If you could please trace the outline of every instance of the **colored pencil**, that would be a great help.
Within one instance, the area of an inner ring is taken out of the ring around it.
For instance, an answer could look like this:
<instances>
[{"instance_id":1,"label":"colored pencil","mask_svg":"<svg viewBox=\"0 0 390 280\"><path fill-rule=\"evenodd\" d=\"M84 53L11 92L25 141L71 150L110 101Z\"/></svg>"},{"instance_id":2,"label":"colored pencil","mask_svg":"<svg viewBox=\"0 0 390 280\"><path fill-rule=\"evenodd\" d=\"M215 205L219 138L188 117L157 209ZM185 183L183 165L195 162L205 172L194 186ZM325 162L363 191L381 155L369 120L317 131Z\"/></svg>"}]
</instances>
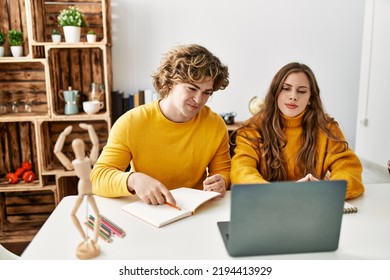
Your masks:
<instances>
[{"instance_id":1,"label":"colored pencil","mask_svg":"<svg viewBox=\"0 0 390 280\"><path fill-rule=\"evenodd\" d=\"M108 236L111 236L112 235L111 230L107 229L102 223L100 226L100 230ZM90 217L89 217L87 221L91 223L94 227L95 225L95 220Z\"/></svg>"},{"instance_id":2,"label":"colored pencil","mask_svg":"<svg viewBox=\"0 0 390 280\"><path fill-rule=\"evenodd\" d=\"M101 221L101 228L103 228L105 230L111 235L113 234L111 229L108 227ZM95 221L95 217L91 215L90 214L88 220L90 220L94 222Z\"/></svg>"},{"instance_id":3,"label":"colored pencil","mask_svg":"<svg viewBox=\"0 0 390 280\"><path fill-rule=\"evenodd\" d=\"M105 233L100 230L99 233L99 237L103 239L105 241L109 243L113 241L112 240L111 237L106 235ZM84 222L86 226L87 225L90 229L94 230L94 228L93 224L92 224L89 222Z\"/></svg>"},{"instance_id":4,"label":"colored pencil","mask_svg":"<svg viewBox=\"0 0 390 280\"><path fill-rule=\"evenodd\" d=\"M110 230L113 234L122 238L125 236L125 233L120 231L116 228L114 227L105 220L102 219L102 224L109 228Z\"/></svg>"},{"instance_id":5,"label":"colored pencil","mask_svg":"<svg viewBox=\"0 0 390 280\"><path fill-rule=\"evenodd\" d=\"M102 224L106 225L114 234L122 238L126 235L125 231L113 222L104 216L100 214L101 220L102 220Z\"/></svg>"},{"instance_id":6,"label":"colored pencil","mask_svg":"<svg viewBox=\"0 0 390 280\"><path fill-rule=\"evenodd\" d=\"M111 235L110 235L105 232L100 228L99 233L103 236L108 239L111 239ZM92 229L96 228L95 227L94 223L90 221L87 221L87 225Z\"/></svg>"}]
</instances>

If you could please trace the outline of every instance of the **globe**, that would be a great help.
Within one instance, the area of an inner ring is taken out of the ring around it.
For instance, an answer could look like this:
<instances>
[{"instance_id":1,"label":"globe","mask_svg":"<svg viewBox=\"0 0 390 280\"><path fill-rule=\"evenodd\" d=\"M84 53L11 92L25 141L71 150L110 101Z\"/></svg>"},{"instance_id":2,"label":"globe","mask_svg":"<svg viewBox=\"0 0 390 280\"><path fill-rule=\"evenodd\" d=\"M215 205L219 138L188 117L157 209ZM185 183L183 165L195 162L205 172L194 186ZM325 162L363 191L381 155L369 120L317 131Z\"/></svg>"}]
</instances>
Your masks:
<instances>
[{"instance_id":1,"label":"globe","mask_svg":"<svg viewBox=\"0 0 390 280\"><path fill-rule=\"evenodd\" d=\"M249 111L254 115L260 111L261 107L264 102L265 101L261 98L257 96L256 96L252 98L251 98L249 102Z\"/></svg>"}]
</instances>

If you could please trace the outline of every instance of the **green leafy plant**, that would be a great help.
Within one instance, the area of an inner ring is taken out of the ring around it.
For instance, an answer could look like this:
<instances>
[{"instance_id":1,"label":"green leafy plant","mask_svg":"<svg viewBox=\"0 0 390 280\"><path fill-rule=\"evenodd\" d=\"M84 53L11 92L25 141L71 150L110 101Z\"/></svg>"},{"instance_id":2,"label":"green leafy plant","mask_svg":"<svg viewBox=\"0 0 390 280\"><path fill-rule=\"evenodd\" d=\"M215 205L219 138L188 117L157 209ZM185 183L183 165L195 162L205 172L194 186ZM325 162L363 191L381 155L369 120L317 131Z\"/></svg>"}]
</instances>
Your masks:
<instances>
[{"instance_id":1,"label":"green leafy plant","mask_svg":"<svg viewBox=\"0 0 390 280\"><path fill-rule=\"evenodd\" d=\"M52 31L52 35L61 35L59 31L57 29L53 29Z\"/></svg>"},{"instance_id":2,"label":"green leafy plant","mask_svg":"<svg viewBox=\"0 0 390 280\"><path fill-rule=\"evenodd\" d=\"M70 8L61 10L59 15L57 18L58 22L60 26L76 26L80 27L82 26L86 26L86 22L84 16L77 8L73 6L69 6L69 7Z\"/></svg>"},{"instance_id":3,"label":"green leafy plant","mask_svg":"<svg viewBox=\"0 0 390 280\"><path fill-rule=\"evenodd\" d=\"M0 31L0 46L2 46L5 42L5 33L2 31Z\"/></svg>"},{"instance_id":4,"label":"green leafy plant","mask_svg":"<svg viewBox=\"0 0 390 280\"><path fill-rule=\"evenodd\" d=\"M23 43L23 33L17 30L10 30L8 34L8 38L10 43L10 46L21 46Z\"/></svg>"},{"instance_id":5,"label":"green leafy plant","mask_svg":"<svg viewBox=\"0 0 390 280\"><path fill-rule=\"evenodd\" d=\"M87 34L94 35L96 35L96 32L93 30L88 30Z\"/></svg>"}]
</instances>

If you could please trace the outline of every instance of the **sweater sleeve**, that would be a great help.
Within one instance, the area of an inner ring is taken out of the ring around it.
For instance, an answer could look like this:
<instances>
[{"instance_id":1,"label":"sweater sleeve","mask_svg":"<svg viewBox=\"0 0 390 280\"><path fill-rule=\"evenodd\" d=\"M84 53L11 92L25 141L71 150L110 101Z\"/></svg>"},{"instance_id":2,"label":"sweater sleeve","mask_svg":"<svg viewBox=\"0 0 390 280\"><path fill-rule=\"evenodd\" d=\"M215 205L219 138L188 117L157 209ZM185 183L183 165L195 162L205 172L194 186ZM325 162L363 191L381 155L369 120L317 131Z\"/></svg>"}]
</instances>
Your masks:
<instances>
[{"instance_id":1,"label":"sweater sleeve","mask_svg":"<svg viewBox=\"0 0 390 280\"><path fill-rule=\"evenodd\" d=\"M124 115L116 121L110 132L108 141L92 170L90 177L94 194L107 197L114 197L127 196L131 195L127 188L127 179L130 173L125 171L129 164L132 158L131 152L128 145L127 146L125 135L127 135L127 126L126 115Z\"/></svg>"},{"instance_id":2,"label":"sweater sleeve","mask_svg":"<svg viewBox=\"0 0 390 280\"><path fill-rule=\"evenodd\" d=\"M226 185L227 189L230 185L230 178L231 162L229 144L229 138L227 130L219 146L217 151L211 161L209 165L209 167L210 175L219 174L224 178Z\"/></svg>"},{"instance_id":3,"label":"sweater sleeve","mask_svg":"<svg viewBox=\"0 0 390 280\"><path fill-rule=\"evenodd\" d=\"M345 150L343 150L344 146L343 142L330 141L329 146L329 151L326 158L326 167L327 165L330 172L330 180L346 180L347 182L346 199L354 198L360 195L364 192L364 187L362 181L362 164L357 156L349 147ZM340 138L345 139L339 127L335 126L333 129Z\"/></svg>"},{"instance_id":4,"label":"sweater sleeve","mask_svg":"<svg viewBox=\"0 0 390 280\"><path fill-rule=\"evenodd\" d=\"M258 170L258 166L260 165L259 159L260 157L258 147L251 139L258 139L259 137L257 132L249 128L245 127L238 130L235 141L236 142L236 146L234 151L234 155L232 159L232 163L231 178L232 184L253 183L263 183L267 182L261 175Z\"/></svg>"}]
</instances>

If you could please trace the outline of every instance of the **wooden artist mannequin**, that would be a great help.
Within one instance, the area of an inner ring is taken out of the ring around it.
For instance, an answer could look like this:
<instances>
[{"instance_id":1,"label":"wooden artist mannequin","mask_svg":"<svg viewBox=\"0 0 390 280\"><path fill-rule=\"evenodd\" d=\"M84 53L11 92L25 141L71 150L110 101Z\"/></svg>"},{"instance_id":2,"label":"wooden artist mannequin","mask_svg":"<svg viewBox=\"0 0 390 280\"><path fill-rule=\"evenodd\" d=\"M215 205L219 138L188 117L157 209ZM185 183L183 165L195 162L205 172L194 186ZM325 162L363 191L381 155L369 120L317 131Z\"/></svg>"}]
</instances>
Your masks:
<instances>
[{"instance_id":1,"label":"wooden artist mannequin","mask_svg":"<svg viewBox=\"0 0 390 280\"><path fill-rule=\"evenodd\" d=\"M66 136L68 136L71 132L73 128L72 126L69 126L64 129L64 130L59 136L56 143L54 147L54 153L63 166L68 170L73 170L74 168L71 162L62 151L63 146L65 141Z\"/></svg>"},{"instance_id":2,"label":"wooden artist mannequin","mask_svg":"<svg viewBox=\"0 0 390 280\"><path fill-rule=\"evenodd\" d=\"M78 197L71 213L71 217L74 224L84 240L77 246L76 255L79 259L88 259L96 257L100 254L100 248L97 243L98 239L101 221L99 212L96 203L92 194L92 185L89 178L92 166L97 160L99 148L98 138L92 125L82 124L79 126L84 129L88 130L93 147L90 154L91 158L85 157L85 147L84 142L80 139L74 139L72 142L72 147L75 154L75 158L71 163L72 166L79 180L78 185ZM91 205L96 217L94 228L94 238L90 239L84 231L76 214L85 196L87 196L87 202ZM68 126L60 135L55 147L55 151L57 150L56 155L64 165L64 166L69 165L70 161L61 151L65 141L65 137L70 134L73 126Z\"/></svg>"},{"instance_id":3,"label":"wooden artist mannequin","mask_svg":"<svg viewBox=\"0 0 390 280\"><path fill-rule=\"evenodd\" d=\"M54 147L54 152L56 156L63 166L68 170L73 170L74 168L71 162L68 157L67 158L65 154L63 154L62 149L67 135L68 136L72 131L73 127L70 125L63 130L59 136L56 143ZM98 157L99 153L99 145L98 138L94 129L92 125L89 125L84 123L80 123L79 126L83 129L88 130L89 136L93 146L90 153L90 157L91 165L93 165L96 161Z\"/></svg>"}]
</instances>

